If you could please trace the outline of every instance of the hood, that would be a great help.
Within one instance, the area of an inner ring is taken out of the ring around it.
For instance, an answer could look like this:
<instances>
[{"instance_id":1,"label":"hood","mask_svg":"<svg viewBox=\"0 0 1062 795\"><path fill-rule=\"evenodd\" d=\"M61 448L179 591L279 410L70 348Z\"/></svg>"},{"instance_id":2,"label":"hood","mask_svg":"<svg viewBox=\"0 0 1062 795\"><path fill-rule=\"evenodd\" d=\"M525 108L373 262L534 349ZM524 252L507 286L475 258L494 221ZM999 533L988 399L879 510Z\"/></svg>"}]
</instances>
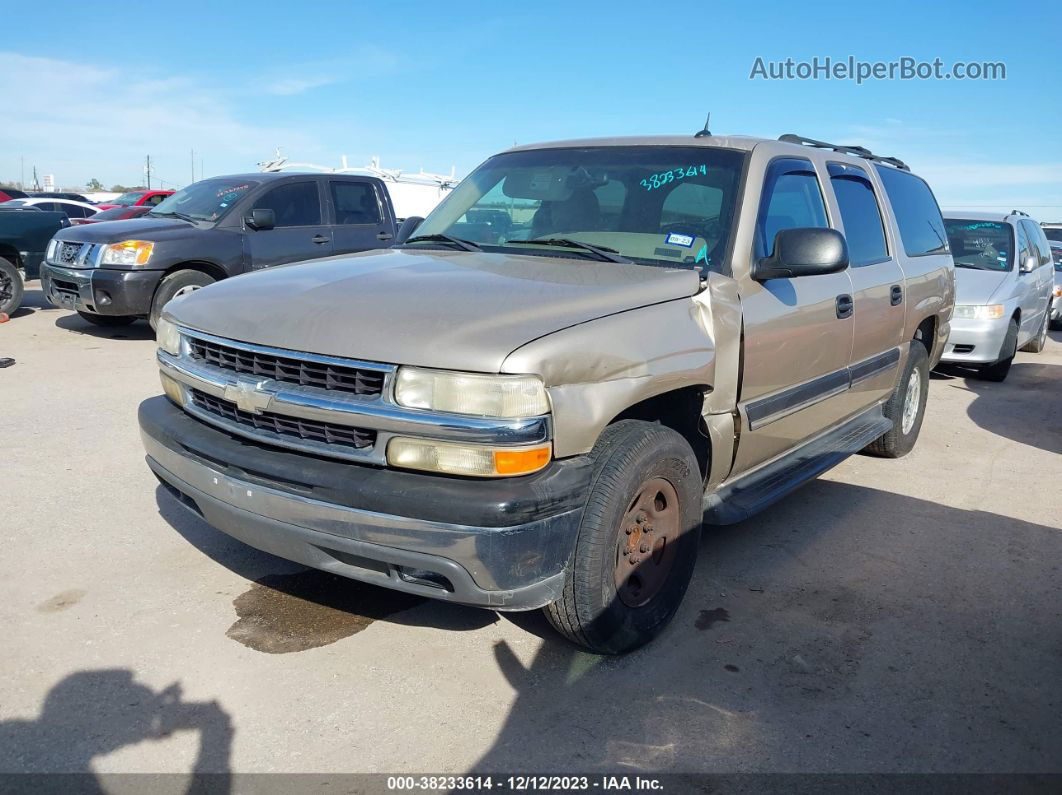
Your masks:
<instances>
[{"instance_id":1,"label":"hood","mask_svg":"<svg viewBox=\"0 0 1062 795\"><path fill-rule=\"evenodd\" d=\"M1006 282L1012 271L993 271L956 267L955 271L956 291L956 298L955 303L959 305L979 305L989 303L996 291Z\"/></svg>"},{"instance_id":2,"label":"hood","mask_svg":"<svg viewBox=\"0 0 1062 795\"><path fill-rule=\"evenodd\" d=\"M627 310L690 296L701 288L696 272L575 259L516 255L393 249L295 264L228 279L167 304L167 313L178 323L222 337L295 350L388 363L498 373L507 355L523 344L566 327Z\"/></svg>"},{"instance_id":3,"label":"hood","mask_svg":"<svg viewBox=\"0 0 1062 795\"><path fill-rule=\"evenodd\" d=\"M56 237L61 240L70 240L93 243L109 243L133 239L156 241L182 236L190 230L201 229L196 225L179 219L142 217L133 219L106 221L77 225L57 233Z\"/></svg>"}]
</instances>

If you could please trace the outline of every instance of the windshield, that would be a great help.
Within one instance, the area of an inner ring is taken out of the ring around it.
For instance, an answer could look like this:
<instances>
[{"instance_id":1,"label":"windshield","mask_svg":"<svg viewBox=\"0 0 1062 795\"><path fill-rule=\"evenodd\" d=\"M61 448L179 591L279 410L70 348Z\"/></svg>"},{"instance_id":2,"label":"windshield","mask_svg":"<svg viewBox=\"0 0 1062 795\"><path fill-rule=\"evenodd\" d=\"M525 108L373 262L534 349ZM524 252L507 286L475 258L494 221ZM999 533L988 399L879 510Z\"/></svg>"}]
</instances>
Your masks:
<instances>
[{"instance_id":1,"label":"windshield","mask_svg":"<svg viewBox=\"0 0 1062 795\"><path fill-rule=\"evenodd\" d=\"M1062 228L1044 228L1043 230L1045 235L1049 241L1058 241L1062 242Z\"/></svg>"},{"instance_id":2,"label":"windshield","mask_svg":"<svg viewBox=\"0 0 1062 795\"><path fill-rule=\"evenodd\" d=\"M951 251L956 267L960 267L983 270L1008 271L1013 267L1014 236L1010 225L1006 223L965 219L944 219Z\"/></svg>"},{"instance_id":3,"label":"windshield","mask_svg":"<svg viewBox=\"0 0 1062 795\"><path fill-rule=\"evenodd\" d=\"M140 192L133 193L127 193L123 194L111 202L110 203L122 206L132 206L136 204L144 194Z\"/></svg>"},{"instance_id":4,"label":"windshield","mask_svg":"<svg viewBox=\"0 0 1062 795\"><path fill-rule=\"evenodd\" d=\"M175 215L203 221L216 221L228 212L234 204L259 182L253 180L207 179L193 184L171 195L152 209L150 215Z\"/></svg>"},{"instance_id":5,"label":"windshield","mask_svg":"<svg viewBox=\"0 0 1062 795\"><path fill-rule=\"evenodd\" d=\"M741 152L710 147L620 146L612 147L534 150L497 155L476 169L416 230L408 245L446 245L438 239L416 242L417 238L443 235L477 244L485 251L512 251L537 256L602 258L599 252L577 247L585 243L640 264L706 269L716 265L725 253L731 229L738 186L745 157ZM555 246L527 245L527 240L552 240Z\"/></svg>"}]
</instances>

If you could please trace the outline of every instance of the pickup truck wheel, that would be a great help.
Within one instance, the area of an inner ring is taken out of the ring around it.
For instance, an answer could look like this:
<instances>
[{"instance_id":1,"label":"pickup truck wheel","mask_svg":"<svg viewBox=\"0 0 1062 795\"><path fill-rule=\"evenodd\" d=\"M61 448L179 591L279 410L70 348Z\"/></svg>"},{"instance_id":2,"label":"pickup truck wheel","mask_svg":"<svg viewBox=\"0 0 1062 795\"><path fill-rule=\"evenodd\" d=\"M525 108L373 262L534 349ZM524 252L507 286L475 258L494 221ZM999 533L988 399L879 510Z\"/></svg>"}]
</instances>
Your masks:
<instances>
[{"instance_id":1,"label":"pickup truck wheel","mask_svg":"<svg viewBox=\"0 0 1062 795\"><path fill-rule=\"evenodd\" d=\"M899 458L910 452L916 443L924 417L929 385L929 364L927 352L921 342L915 341L909 343L906 365L892 395L883 407L883 414L894 423L888 432L865 448L864 452L886 458Z\"/></svg>"},{"instance_id":2,"label":"pickup truck wheel","mask_svg":"<svg viewBox=\"0 0 1062 795\"><path fill-rule=\"evenodd\" d=\"M1012 318L1009 324L1008 330L1001 348L1001 359L992 364L983 366L978 369L979 377L985 380L996 382L1003 382L1007 377L1017 350L1017 340L1019 329L1017 320Z\"/></svg>"},{"instance_id":3,"label":"pickup truck wheel","mask_svg":"<svg viewBox=\"0 0 1062 795\"><path fill-rule=\"evenodd\" d=\"M115 327L128 325L136 320L136 316L104 315L100 315L79 310L78 315L88 322L101 327Z\"/></svg>"},{"instance_id":4,"label":"pickup truck wheel","mask_svg":"<svg viewBox=\"0 0 1062 795\"><path fill-rule=\"evenodd\" d=\"M1046 345L1049 323L1049 313L1045 313L1045 317L1038 334L1024 346L1021 350L1026 352L1039 353L1043 351Z\"/></svg>"},{"instance_id":5,"label":"pickup truck wheel","mask_svg":"<svg viewBox=\"0 0 1062 795\"><path fill-rule=\"evenodd\" d=\"M20 306L24 291L23 281L15 265L6 259L0 257L0 313L10 315Z\"/></svg>"},{"instance_id":6,"label":"pickup truck wheel","mask_svg":"<svg viewBox=\"0 0 1062 795\"><path fill-rule=\"evenodd\" d=\"M569 640L599 654L621 654L651 641L672 619L687 589L695 564L702 513L702 486L699 466L692 448L679 433L651 422L624 420L606 428L590 456L595 461L592 483L560 600L544 608L549 622Z\"/></svg>"},{"instance_id":7,"label":"pickup truck wheel","mask_svg":"<svg viewBox=\"0 0 1062 795\"><path fill-rule=\"evenodd\" d=\"M150 326L154 329L166 303L175 297L214 283L214 278L200 271L187 269L173 272L164 277L159 284L152 302L149 318Z\"/></svg>"}]
</instances>

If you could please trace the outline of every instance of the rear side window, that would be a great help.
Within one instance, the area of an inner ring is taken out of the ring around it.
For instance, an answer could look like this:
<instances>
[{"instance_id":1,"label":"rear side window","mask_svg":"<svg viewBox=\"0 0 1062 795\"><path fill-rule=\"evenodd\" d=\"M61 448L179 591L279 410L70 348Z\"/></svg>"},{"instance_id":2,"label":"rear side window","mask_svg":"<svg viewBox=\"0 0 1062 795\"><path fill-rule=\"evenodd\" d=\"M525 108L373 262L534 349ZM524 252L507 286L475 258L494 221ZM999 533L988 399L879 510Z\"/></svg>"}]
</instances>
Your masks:
<instances>
[{"instance_id":1,"label":"rear side window","mask_svg":"<svg viewBox=\"0 0 1062 795\"><path fill-rule=\"evenodd\" d=\"M821 189L811 161L797 158L784 158L773 161L768 167L756 230L756 248L758 257L770 256L774 247L774 238L779 231L792 228L829 227Z\"/></svg>"},{"instance_id":2,"label":"rear side window","mask_svg":"<svg viewBox=\"0 0 1062 795\"><path fill-rule=\"evenodd\" d=\"M947 237L939 207L929 187L921 178L895 168L878 165L877 170L883 184L898 225L902 243L907 256L916 256L947 253Z\"/></svg>"},{"instance_id":3,"label":"rear side window","mask_svg":"<svg viewBox=\"0 0 1062 795\"><path fill-rule=\"evenodd\" d=\"M861 167L831 162L828 167L832 187L839 206L849 252L850 261L853 266L867 265L888 259L887 245L879 206L868 175Z\"/></svg>"},{"instance_id":4,"label":"rear side window","mask_svg":"<svg viewBox=\"0 0 1062 795\"><path fill-rule=\"evenodd\" d=\"M381 220L379 205L375 189L372 184L363 182L334 181L330 183L333 202L335 208L336 224L343 225L379 224Z\"/></svg>"},{"instance_id":5,"label":"rear side window","mask_svg":"<svg viewBox=\"0 0 1062 795\"><path fill-rule=\"evenodd\" d=\"M318 185L314 182L298 182L279 186L270 190L256 201L252 209L272 209L275 213L276 227L309 226L322 224Z\"/></svg>"}]
</instances>

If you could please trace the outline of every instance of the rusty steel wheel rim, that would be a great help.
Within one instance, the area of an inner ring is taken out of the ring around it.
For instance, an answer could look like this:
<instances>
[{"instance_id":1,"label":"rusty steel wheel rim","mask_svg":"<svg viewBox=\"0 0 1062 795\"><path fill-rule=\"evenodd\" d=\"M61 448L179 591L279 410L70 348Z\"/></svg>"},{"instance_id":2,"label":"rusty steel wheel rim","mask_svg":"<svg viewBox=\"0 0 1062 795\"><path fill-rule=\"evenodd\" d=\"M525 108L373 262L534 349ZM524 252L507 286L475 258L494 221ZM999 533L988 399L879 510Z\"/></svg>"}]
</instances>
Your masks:
<instances>
[{"instance_id":1,"label":"rusty steel wheel rim","mask_svg":"<svg viewBox=\"0 0 1062 795\"><path fill-rule=\"evenodd\" d=\"M678 537L682 526L678 495L671 483L661 478L653 478L643 483L619 524L614 574L617 593L624 605L634 608L644 606L660 592L667 580L676 557Z\"/></svg>"}]
</instances>

